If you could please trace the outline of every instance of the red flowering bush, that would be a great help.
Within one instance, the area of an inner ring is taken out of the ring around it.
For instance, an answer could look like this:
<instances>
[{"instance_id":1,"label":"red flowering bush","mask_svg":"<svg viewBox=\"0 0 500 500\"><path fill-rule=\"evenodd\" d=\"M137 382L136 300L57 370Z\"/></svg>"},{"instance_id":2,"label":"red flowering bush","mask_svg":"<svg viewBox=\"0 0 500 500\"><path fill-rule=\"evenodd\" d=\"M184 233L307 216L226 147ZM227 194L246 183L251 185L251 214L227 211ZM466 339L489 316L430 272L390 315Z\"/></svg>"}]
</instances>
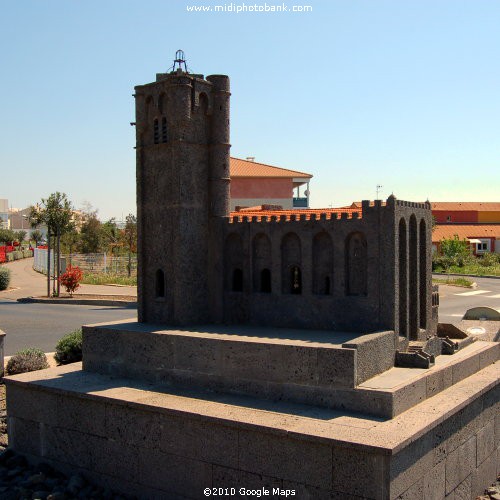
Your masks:
<instances>
[{"instance_id":1,"label":"red flowering bush","mask_svg":"<svg viewBox=\"0 0 500 500\"><path fill-rule=\"evenodd\" d=\"M61 284L65 287L66 291L71 295L78 289L80 285L80 281L81 281L83 277L83 273L81 269L77 266L73 267L72 266L68 266L67 270L61 275L59 279Z\"/></svg>"}]
</instances>

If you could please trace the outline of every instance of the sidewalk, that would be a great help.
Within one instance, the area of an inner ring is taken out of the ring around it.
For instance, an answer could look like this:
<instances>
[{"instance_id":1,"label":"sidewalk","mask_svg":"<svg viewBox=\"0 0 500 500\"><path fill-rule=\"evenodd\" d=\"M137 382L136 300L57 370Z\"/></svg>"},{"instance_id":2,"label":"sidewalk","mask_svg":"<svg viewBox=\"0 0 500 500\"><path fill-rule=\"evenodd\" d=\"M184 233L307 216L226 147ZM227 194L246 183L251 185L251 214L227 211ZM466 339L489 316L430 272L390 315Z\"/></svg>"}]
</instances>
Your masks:
<instances>
[{"instance_id":1,"label":"sidewalk","mask_svg":"<svg viewBox=\"0 0 500 500\"><path fill-rule=\"evenodd\" d=\"M46 276L33 270L33 258L28 258L4 264L3 265L11 270L11 277L10 288L4 291L0 291L0 299L14 300L27 297L46 297L47 293L47 281ZM104 297L102 296L137 297L137 287L129 286L97 285L92 285L82 284L74 295L75 299L80 296L84 296L80 298L92 298L88 296ZM68 296L64 291L64 287L61 287L61 296Z\"/></svg>"}]
</instances>

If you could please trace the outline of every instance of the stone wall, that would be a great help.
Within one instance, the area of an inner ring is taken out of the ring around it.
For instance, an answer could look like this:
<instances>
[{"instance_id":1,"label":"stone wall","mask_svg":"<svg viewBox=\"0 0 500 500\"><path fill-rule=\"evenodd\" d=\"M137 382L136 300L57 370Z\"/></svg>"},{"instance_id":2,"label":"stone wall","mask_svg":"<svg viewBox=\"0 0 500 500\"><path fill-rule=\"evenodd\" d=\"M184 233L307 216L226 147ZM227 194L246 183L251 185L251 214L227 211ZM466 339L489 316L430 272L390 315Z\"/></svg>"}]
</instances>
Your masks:
<instances>
[{"instance_id":1,"label":"stone wall","mask_svg":"<svg viewBox=\"0 0 500 500\"><path fill-rule=\"evenodd\" d=\"M94 481L145 498L204 498L203 490L208 487L247 488L277 488L295 490L295 497L303 499L342 498L393 499L448 498L472 499L494 480L500 469L500 399L497 368L493 365L444 392L389 421L332 414L317 408L291 407L279 403L261 408L256 400L252 405L226 396L219 402L206 394L201 398L192 392L189 396L161 394L123 379L106 377L79 371L73 367L57 368L57 378L48 371L28 374L8 380L9 435L10 447L34 460L44 460L60 468L77 469Z\"/></svg>"}]
</instances>

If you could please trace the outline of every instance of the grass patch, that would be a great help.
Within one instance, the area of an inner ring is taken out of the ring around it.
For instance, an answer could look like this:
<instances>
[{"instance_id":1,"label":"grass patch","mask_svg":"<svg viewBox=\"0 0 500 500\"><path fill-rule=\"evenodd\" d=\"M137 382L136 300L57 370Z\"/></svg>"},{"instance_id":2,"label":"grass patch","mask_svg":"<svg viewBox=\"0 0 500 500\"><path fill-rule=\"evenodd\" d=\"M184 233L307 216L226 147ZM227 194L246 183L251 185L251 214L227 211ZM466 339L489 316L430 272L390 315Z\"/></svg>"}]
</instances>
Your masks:
<instances>
[{"instance_id":1,"label":"grass patch","mask_svg":"<svg viewBox=\"0 0 500 500\"><path fill-rule=\"evenodd\" d=\"M462 267L456 266L450 266L447 271L448 273L453 274L460 274L482 276L500 276L500 264L495 264L490 266L486 266L478 263L472 263L466 265ZM444 273L444 268L437 266L433 272L438 273Z\"/></svg>"},{"instance_id":2,"label":"grass patch","mask_svg":"<svg viewBox=\"0 0 500 500\"><path fill-rule=\"evenodd\" d=\"M434 284L443 284L464 287L471 288L474 282L466 278L458 277L450 277L448 278L433 278L433 280L432 280Z\"/></svg>"},{"instance_id":3,"label":"grass patch","mask_svg":"<svg viewBox=\"0 0 500 500\"><path fill-rule=\"evenodd\" d=\"M106 285L113 284L131 286L137 286L137 277L135 276L127 277L129 276L118 275L106 273L84 273L83 278L81 282L82 284L101 285Z\"/></svg>"}]
</instances>

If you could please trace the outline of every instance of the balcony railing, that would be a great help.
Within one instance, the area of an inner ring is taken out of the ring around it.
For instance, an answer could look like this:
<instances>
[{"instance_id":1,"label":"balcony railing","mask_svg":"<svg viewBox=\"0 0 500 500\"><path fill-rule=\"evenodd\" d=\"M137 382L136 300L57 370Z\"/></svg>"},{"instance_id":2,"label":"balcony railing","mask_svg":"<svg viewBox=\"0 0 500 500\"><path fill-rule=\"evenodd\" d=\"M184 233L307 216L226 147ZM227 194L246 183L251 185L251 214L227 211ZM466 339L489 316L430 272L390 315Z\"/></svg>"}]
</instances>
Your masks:
<instances>
[{"instance_id":1,"label":"balcony railing","mask_svg":"<svg viewBox=\"0 0 500 500\"><path fill-rule=\"evenodd\" d=\"M308 198L306 197L293 197L293 207L296 208L307 208L308 204Z\"/></svg>"}]
</instances>

